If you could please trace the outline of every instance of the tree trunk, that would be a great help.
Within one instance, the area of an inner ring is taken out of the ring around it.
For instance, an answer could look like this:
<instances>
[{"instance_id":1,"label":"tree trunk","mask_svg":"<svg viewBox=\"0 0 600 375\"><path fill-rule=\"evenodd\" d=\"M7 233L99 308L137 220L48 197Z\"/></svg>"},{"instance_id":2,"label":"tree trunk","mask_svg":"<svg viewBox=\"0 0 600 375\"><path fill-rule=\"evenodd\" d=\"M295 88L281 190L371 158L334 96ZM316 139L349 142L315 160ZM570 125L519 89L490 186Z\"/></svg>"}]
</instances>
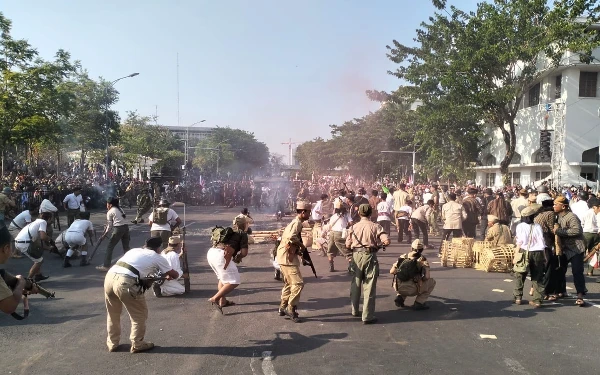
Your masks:
<instances>
[{"instance_id":1,"label":"tree trunk","mask_svg":"<svg viewBox=\"0 0 600 375\"><path fill-rule=\"evenodd\" d=\"M516 143L516 128L514 120L510 120L508 124L509 130L506 129L506 124L503 123L499 128L501 129L505 146L506 154L500 164L500 171L502 175L502 181L505 186L510 183L510 176L508 171L508 167L512 160L514 156Z\"/></svg>"}]
</instances>

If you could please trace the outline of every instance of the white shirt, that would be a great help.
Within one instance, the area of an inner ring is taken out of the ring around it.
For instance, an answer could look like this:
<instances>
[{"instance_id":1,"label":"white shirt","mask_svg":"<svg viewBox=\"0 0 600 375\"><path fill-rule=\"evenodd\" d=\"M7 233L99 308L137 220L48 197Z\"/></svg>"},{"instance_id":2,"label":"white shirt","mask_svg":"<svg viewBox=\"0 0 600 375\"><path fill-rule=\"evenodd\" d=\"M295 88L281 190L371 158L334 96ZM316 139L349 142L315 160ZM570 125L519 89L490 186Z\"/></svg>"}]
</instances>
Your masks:
<instances>
[{"instance_id":1,"label":"white shirt","mask_svg":"<svg viewBox=\"0 0 600 375\"><path fill-rule=\"evenodd\" d=\"M126 225L125 219L122 214L120 210L116 207L112 207L107 213L107 222L109 227L116 227Z\"/></svg>"},{"instance_id":2,"label":"white shirt","mask_svg":"<svg viewBox=\"0 0 600 375\"><path fill-rule=\"evenodd\" d=\"M12 220L9 226L9 229L19 229L19 230L23 228L28 224L32 222L32 218L30 213L29 210L24 210Z\"/></svg>"},{"instance_id":3,"label":"white shirt","mask_svg":"<svg viewBox=\"0 0 600 375\"><path fill-rule=\"evenodd\" d=\"M318 200L312 210L311 214L312 220L316 221L320 221L322 219L323 215L321 211L322 209L323 202L322 200Z\"/></svg>"},{"instance_id":4,"label":"white shirt","mask_svg":"<svg viewBox=\"0 0 600 375\"><path fill-rule=\"evenodd\" d=\"M391 221L391 207L387 201L383 201L377 204L377 209L378 213L377 222L384 221Z\"/></svg>"},{"instance_id":5,"label":"white shirt","mask_svg":"<svg viewBox=\"0 0 600 375\"><path fill-rule=\"evenodd\" d=\"M77 196L76 197L74 193L70 193L72 194L69 194L64 198L63 203L67 203L68 210L69 209L79 209L83 202L83 198L82 198L81 194Z\"/></svg>"},{"instance_id":6,"label":"white shirt","mask_svg":"<svg viewBox=\"0 0 600 375\"><path fill-rule=\"evenodd\" d=\"M599 229L598 227L596 214L594 212L593 208L590 208L586 213L581 221L582 228L584 233L598 233Z\"/></svg>"},{"instance_id":7,"label":"white shirt","mask_svg":"<svg viewBox=\"0 0 600 375\"><path fill-rule=\"evenodd\" d=\"M346 215L335 214L331 217L330 222L332 225L331 231L335 231L340 232L345 228L346 228L348 224L351 220L351 216L347 213Z\"/></svg>"},{"instance_id":8,"label":"white shirt","mask_svg":"<svg viewBox=\"0 0 600 375\"><path fill-rule=\"evenodd\" d=\"M46 232L47 226L47 222L42 219L38 219L33 222L25 226L19 233L15 238L15 241L30 241L34 242L40 238L39 232ZM29 236L29 235L31 235L31 240Z\"/></svg>"},{"instance_id":9,"label":"white shirt","mask_svg":"<svg viewBox=\"0 0 600 375\"><path fill-rule=\"evenodd\" d=\"M82 219L76 219L71 225L68 229L67 232L78 232L85 235L86 230L87 231L93 231L93 225L91 221Z\"/></svg>"},{"instance_id":10,"label":"white shirt","mask_svg":"<svg viewBox=\"0 0 600 375\"><path fill-rule=\"evenodd\" d=\"M412 214L412 208L409 206L401 206L399 210L399 211L403 211L407 213L407 216L397 218L400 220L409 220Z\"/></svg>"},{"instance_id":11,"label":"white shirt","mask_svg":"<svg viewBox=\"0 0 600 375\"><path fill-rule=\"evenodd\" d=\"M171 224L175 224L176 220L179 218L177 214L174 210L169 208L168 212L167 213L167 223L162 225L157 224L153 222L153 211L150 215L148 221L152 222L151 231L171 231Z\"/></svg>"},{"instance_id":12,"label":"white shirt","mask_svg":"<svg viewBox=\"0 0 600 375\"><path fill-rule=\"evenodd\" d=\"M584 217L587 213L589 209L587 203L587 201L581 200L578 201L571 205L571 211L579 218L580 222L583 222L584 218Z\"/></svg>"},{"instance_id":13,"label":"white shirt","mask_svg":"<svg viewBox=\"0 0 600 375\"><path fill-rule=\"evenodd\" d=\"M541 205L544 200L548 200L548 198L552 199L550 195L546 193L539 193L536 197L536 203Z\"/></svg>"},{"instance_id":14,"label":"white shirt","mask_svg":"<svg viewBox=\"0 0 600 375\"><path fill-rule=\"evenodd\" d=\"M424 193L423 196L423 203L426 204L428 200L431 200L433 196L433 194L431 193Z\"/></svg>"},{"instance_id":15,"label":"white shirt","mask_svg":"<svg viewBox=\"0 0 600 375\"><path fill-rule=\"evenodd\" d=\"M160 255L165 258L173 270L177 271L180 277L183 273L182 269L181 268L179 254L174 251L170 251L166 253L163 251Z\"/></svg>"},{"instance_id":16,"label":"white shirt","mask_svg":"<svg viewBox=\"0 0 600 375\"><path fill-rule=\"evenodd\" d=\"M386 200L387 203L390 208L390 213L394 205L394 199L392 194L388 194Z\"/></svg>"},{"instance_id":17,"label":"white shirt","mask_svg":"<svg viewBox=\"0 0 600 375\"><path fill-rule=\"evenodd\" d=\"M517 247L524 250L535 251L542 251L545 249L545 245L542 228L539 224L534 224L533 231L531 229L531 225L526 223L519 223L516 228L515 242ZM529 236L531 230L531 243L529 241Z\"/></svg>"},{"instance_id":18,"label":"white shirt","mask_svg":"<svg viewBox=\"0 0 600 375\"><path fill-rule=\"evenodd\" d=\"M151 249L139 248L134 248L125 253L118 261L126 263L138 270L139 273L142 278L146 277L150 274L160 271L164 274L172 269L167 260L162 256ZM110 268L108 272L136 277L137 275L125 268L117 265L115 265Z\"/></svg>"},{"instance_id":19,"label":"white shirt","mask_svg":"<svg viewBox=\"0 0 600 375\"><path fill-rule=\"evenodd\" d=\"M40 206L39 213L50 212L57 212L58 210L58 208L52 204L50 200L46 199L45 199L41 202Z\"/></svg>"}]
</instances>

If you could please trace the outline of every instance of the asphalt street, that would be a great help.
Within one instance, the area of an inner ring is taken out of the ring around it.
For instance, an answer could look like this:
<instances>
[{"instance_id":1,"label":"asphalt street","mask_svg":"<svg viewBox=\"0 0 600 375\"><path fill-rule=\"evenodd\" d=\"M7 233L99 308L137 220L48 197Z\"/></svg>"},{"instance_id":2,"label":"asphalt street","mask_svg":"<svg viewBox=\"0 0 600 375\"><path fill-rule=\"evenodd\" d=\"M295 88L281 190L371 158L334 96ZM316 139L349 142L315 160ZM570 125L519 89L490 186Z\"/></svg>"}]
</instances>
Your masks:
<instances>
[{"instance_id":1,"label":"asphalt street","mask_svg":"<svg viewBox=\"0 0 600 375\"><path fill-rule=\"evenodd\" d=\"M376 313L378 324L366 325L350 315L349 296L350 278L339 259L340 271L329 273L327 259L313 254L319 278L315 278L308 267L301 267L306 282L298 312L306 321L297 324L277 315L281 283L274 280L269 258L271 245L251 245L250 254L240 266L242 283L229 299L238 305L226 308L223 316L206 301L215 292L217 280L206 261L210 228L215 225L228 225L239 210L211 207L188 207L186 221L195 222L188 231L187 242L191 271L192 292L180 297L156 298L148 291L149 318L146 339L157 344L151 352L129 354L129 320L125 311L122 318L123 335L119 352L109 353L106 347L106 314L103 296L103 275L91 266L62 269L59 256L46 254L43 272L52 276L42 284L56 293L57 299L47 300L40 296L30 297L31 315L27 320L18 321L7 315L0 316L0 374L263 374L383 374L536 374L597 373L600 365L597 354L600 310L600 284L595 283L597 277L586 277L589 307L576 307L572 298L534 310L526 304L518 306L512 305L512 290L515 284L509 274L487 273L472 269L442 268L434 250L426 250L437 285L429 302L431 310L419 312L395 307L390 268L398 255L408 251L409 245L393 243L379 257L381 272L378 282ZM147 224L130 225L133 246L141 246L150 233ZM254 212L255 229L272 229L278 225L273 217ZM12 273L26 274L31 264L27 259L12 260L4 267ZM91 217L98 229L102 228L104 214L96 213ZM106 243L93 260L94 266L102 262ZM119 244L114 252L115 260L123 252ZM125 210L132 219L134 210ZM574 288L569 274L569 288ZM439 237L431 241L438 245Z\"/></svg>"}]
</instances>

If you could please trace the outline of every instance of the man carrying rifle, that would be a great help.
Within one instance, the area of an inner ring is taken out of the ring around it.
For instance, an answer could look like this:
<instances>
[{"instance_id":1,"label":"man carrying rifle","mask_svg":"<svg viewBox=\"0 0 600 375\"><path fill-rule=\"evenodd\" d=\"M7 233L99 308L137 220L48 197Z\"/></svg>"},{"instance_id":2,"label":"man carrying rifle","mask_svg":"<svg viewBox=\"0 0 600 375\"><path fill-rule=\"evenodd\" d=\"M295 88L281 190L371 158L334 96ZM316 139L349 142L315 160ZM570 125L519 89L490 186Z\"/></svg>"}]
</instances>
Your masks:
<instances>
[{"instance_id":1,"label":"man carrying rifle","mask_svg":"<svg viewBox=\"0 0 600 375\"><path fill-rule=\"evenodd\" d=\"M153 237L147 240L143 248L135 248L128 251L107 272L104 284L105 302L108 316L107 321L107 329L108 333L107 344L109 352L117 351L121 336L121 329L120 318L124 305L130 317L131 323L131 331L130 336L131 344L130 353L137 353L152 349L155 345L151 342L144 341L148 311L144 294L147 285L145 278L149 275L159 272L166 276L167 280L177 279L179 275L177 271L173 270L166 259L160 255L162 241L161 237Z\"/></svg>"},{"instance_id":2,"label":"man carrying rifle","mask_svg":"<svg viewBox=\"0 0 600 375\"><path fill-rule=\"evenodd\" d=\"M349 251L345 254L351 263L351 268L354 276L351 282L351 289L350 293L352 309L351 314L356 317L362 317L363 324L372 324L378 322L374 316L375 306L377 278L379 274L379 265L377 257L377 253L380 248L379 241L384 247L390 244L388 235L379 224L370 221L372 210L369 204L361 204L358 210L361 219L349 229L346 239L346 248ZM359 306L362 289L364 298L362 316L359 312Z\"/></svg>"},{"instance_id":3,"label":"man carrying rifle","mask_svg":"<svg viewBox=\"0 0 600 375\"><path fill-rule=\"evenodd\" d=\"M303 222L309 219L312 207L310 203L306 201L298 201L296 207L297 216L285 229L282 235L280 244L277 250L276 260L280 266L284 284L282 291L280 307L278 311L280 316L289 316L293 322L297 323L301 322L297 311L297 307L304 284L300 269L300 257L306 249L302 242L301 235Z\"/></svg>"}]
</instances>

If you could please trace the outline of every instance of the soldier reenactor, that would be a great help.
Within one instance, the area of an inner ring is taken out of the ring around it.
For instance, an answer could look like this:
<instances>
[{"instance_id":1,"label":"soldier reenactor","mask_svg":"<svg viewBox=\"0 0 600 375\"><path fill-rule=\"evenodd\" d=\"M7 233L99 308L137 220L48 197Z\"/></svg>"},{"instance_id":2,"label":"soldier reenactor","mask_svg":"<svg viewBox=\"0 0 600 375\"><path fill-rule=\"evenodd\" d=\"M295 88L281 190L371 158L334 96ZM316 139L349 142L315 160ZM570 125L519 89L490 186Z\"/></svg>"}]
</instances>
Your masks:
<instances>
[{"instance_id":1,"label":"soldier reenactor","mask_svg":"<svg viewBox=\"0 0 600 375\"><path fill-rule=\"evenodd\" d=\"M7 208L12 208L12 209L16 208L15 202L9 197L11 190L9 187L4 187L1 193L0 194L0 227L5 225L5 212Z\"/></svg>"},{"instance_id":2,"label":"soldier reenactor","mask_svg":"<svg viewBox=\"0 0 600 375\"><path fill-rule=\"evenodd\" d=\"M301 292L304 286L302 275L300 271L300 257L305 246L303 245L301 235L303 222L309 219L312 207L310 203L305 201L298 201L296 207L297 216L285 229L282 235L280 244L277 250L276 260L280 267L284 283L281 296L281 302L279 308L279 315L282 316L288 315L295 323L301 322L297 310Z\"/></svg>"},{"instance_id":3,"label":"soldier reenactor","mask_svg":"<svg viewBox=\"0 0 600 375\"><path fill-rule=\"evenodd\" d=\"M177 227L181 224L181 220L173 209L169 208L170 204L166 199L161 199L159 202L159 207L155 208L149 218L149 224L151 228L151 237L162 237L163 250L167 247L170 236L171 237L173 228Z\"/></svg>"},{"instance_id":4,"label":"soldier reenactor","mask_svg":"<svg viewBox=\"0 0 600 375\"><path fill-rule=\"evenodd\" d=\"M371 211L372 210L369 204L362 204L358 211L361 218L359 222L353 225L348 232L345 243L347 251L345 255L350 262L353 275L350 292L352 309L352 315L356 317L362 317L363 324L372 324L378 320L374 317L376 293L376 284L379 271L379 266L377 258L377 252L381 247L379 243L386 247L390 243L388 235L379 224L370 221ZM361 288L362 288L364 300L362 314L359 313L359 306L361 294Z\"/></svg>"},{"instance_id":5,"label":"soldier reenactor","mask_svg":"<svg viewBox=\"0 0 600 375\"><path fill-rule=\"evenodd\" d=\"M135 219L131 221L133 224L142 223L144 222L143 217L147 212L149 212L153 205L152 199L147 188L143 188L141 192L137 197L137 203L136 201L138 207L136 217Z\"/></svg>"},{"instance_id":6,"label":"soldier reenactor","mask_svg":"<svg viewBox=\"0 0 600 375\"><path fill-rule=\"evenodd\" d=\"M428 261L422 254L425 245L418 239L411 244L411 252L400 256L398 260L390 269L390 273L394 275L394 281L393 285L397 295L394 301L397 307L404 307L405 298L409 296L417 296L413 307L416 310L425 310L430 308L425 304L430 294L433 290L436 284L435 280L430 277L430 269Z\"/></svg>"}]
</instances>

